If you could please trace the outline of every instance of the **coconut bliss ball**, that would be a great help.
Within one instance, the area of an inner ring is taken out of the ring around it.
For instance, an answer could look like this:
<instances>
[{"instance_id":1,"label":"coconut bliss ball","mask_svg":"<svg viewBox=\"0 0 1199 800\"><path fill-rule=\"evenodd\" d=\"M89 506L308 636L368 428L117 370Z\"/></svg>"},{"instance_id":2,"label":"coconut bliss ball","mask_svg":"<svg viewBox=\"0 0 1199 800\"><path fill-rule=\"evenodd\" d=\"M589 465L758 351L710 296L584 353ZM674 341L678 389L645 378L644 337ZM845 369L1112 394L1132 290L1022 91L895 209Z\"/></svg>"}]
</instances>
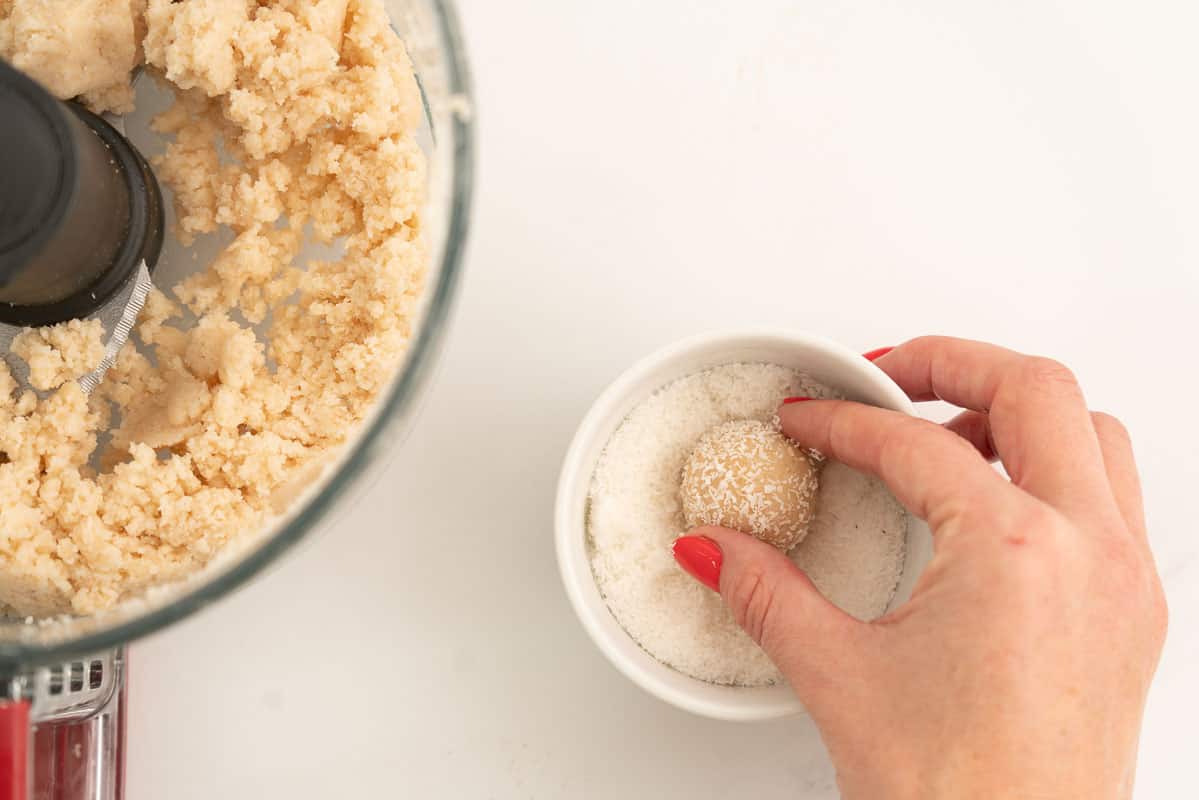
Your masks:
<instances>
[{"instance_id":1,"label":"coconut bliss ball","mask_svg":"<svg viewBox=\"0 0 1199 800\"><path fill-rule=\"evenodd\" d=\"M735 529L752 535L786 552L800 543L807 534L814 512L819 479L819 467L814 458L770 424L752 418L727 422L712 428L700 439L684 466L680 492L685 521L689 528L712 525Z\"/></svg>"}]
</instances>

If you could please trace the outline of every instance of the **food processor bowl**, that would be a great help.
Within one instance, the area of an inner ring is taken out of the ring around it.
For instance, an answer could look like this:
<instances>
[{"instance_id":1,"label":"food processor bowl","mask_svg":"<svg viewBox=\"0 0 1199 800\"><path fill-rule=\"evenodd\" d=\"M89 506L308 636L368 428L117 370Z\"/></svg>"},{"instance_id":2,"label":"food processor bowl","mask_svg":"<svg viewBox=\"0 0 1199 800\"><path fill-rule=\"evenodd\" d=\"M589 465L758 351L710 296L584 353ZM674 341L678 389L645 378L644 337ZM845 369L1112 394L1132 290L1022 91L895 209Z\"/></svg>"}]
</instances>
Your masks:
<instances>
[{"instance_id":1,"label":"food processor bowl","mask_svg":"<svg viewBox=\"0 0 1199 800\"><path fill-rule=\"evenodd\" d=\"M179 583L156 587L109 610L92 616L0 621L0 675L31 674L88 659L155 631L194 612L244 584L320 524L354 492L394 448L413 422L421 389L428 383L444 334L461 267L470 208L473 156L473 108L467 67L454 11L448 0L387 0L385 6L413 61L423 97L426 117L419 138L429 162L426 225L430 256L420 315L405 355L365 421L319 478L291 503L291 508L260 533L248 532L235 538L205 569ZM138 110L124 120L129 139L148 156L154 153L154 144L138 138L149 133L149 120L167 98L160 90L156 109L153 82L142 78L138 85ZM164 286L174 285L180 277L208 263L205 252L194 252L170 240L164 247L156 278ZM143 90L151 96L143 109Z\"/></svg>"}]
</instances>

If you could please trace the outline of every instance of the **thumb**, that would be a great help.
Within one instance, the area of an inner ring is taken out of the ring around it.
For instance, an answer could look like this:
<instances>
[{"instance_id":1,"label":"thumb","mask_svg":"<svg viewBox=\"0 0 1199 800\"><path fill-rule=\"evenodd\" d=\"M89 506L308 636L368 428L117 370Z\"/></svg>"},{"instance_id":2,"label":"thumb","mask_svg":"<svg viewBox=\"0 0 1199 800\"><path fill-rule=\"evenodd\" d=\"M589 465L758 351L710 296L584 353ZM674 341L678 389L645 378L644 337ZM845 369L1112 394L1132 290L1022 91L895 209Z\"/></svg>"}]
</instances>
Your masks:
<instances>
[{"instance_id":1,"label":"thumb","mask_svg":"<svg viewBox=\"0 0 1199 800\"><path fill-rule=\"evenodd\" d=\"M854 651L858 648L864 625L835 606L823 597L808 577L782 551L749 535L721 527L701 527L675 541L673 549L676 560L689 574L710 588L719 591L740 627L762 648L807 703L814 699L807 696L824 685L838 686L838 664L843 669L848 657L856 662Z\"/></svg>"}]
</instances>

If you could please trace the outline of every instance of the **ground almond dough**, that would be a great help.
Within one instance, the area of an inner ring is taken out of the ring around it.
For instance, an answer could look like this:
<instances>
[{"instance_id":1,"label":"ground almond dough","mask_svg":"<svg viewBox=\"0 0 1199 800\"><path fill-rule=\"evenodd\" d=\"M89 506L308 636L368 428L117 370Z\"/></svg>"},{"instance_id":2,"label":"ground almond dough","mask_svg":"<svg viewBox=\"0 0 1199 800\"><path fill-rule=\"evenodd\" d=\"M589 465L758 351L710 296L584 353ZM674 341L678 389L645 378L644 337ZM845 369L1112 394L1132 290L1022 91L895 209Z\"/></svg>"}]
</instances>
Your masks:
<instances>
[{"instance_id":1,"label":"ground almond dough","mask_svg":"<svg viewBox=\"0 0 1199 800\"><path fill-rule=\"evenodd\" d=\"M133 109L133 93L128 78L139 60L138 37L145 0L0 0L0 56L62 98L81 96L93 110L123 113Z\"/></svg>"},{"instance_id":2,"label":"ground almond dough","mask_svg":"<svg viewBox=\"0 0 1199 800\"><path fill-rule=\"evenodd\" d=\"M150 586L180 578L203 566L231 539L257 530L360 422L392 372L409 339L428 260L421 228L426 163L414 139L422 105L410 62L379 0L165 0L67 3L95 12L86 22L54 0L0 0L0 52L63 97L81 93L94 108L128 108L115 84L117 72L127 77L140 29L147 68L176 86L177 102L155 124L172 141L155 167L159 179L174 192L180 239L186 241L226 225L236 236L208 269L191 276L167 294L152 292L132 340L90 398L70 379L93 368L101 351L99 326L77 323L24 333L12 349L29 363L35 392L22 393L0 362L0 609L22 615L95 612ZM307 225L318 240L345 242L343 258L297 264ZM43 45L21 37L39 19Z\"/></svg>"}]
</instances>

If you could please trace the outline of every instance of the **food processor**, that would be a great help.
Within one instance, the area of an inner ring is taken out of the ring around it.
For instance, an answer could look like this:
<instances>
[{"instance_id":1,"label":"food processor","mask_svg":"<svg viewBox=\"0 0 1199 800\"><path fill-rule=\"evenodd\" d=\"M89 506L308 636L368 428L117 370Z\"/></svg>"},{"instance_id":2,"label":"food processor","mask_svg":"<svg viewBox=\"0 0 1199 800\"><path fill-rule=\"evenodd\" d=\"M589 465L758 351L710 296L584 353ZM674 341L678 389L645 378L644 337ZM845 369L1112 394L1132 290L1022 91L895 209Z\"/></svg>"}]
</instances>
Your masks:
<instances>
[{"instance_id":1,"label":"food processor","mask_svg":"<svg viewBox=\"0 0 1199 800\"><path fill-rule=\"evenodd\" d=\"M123 797L128 643L195 612L246 582L309 532L358 488L407 430L438 352L461 267L472 181L472 105L468 75L455 15L446 0L388 0L385 5L414 65L426 112L418 137L429 163L426 231L431 257L419 320L406 353L363 424L342 449L335 464L266 531L236 538L200 572L176 584L157 587L104 613L83 617L0 619L0 800L110 800ZM156 145L148 121L155 111L154 81L138 80L138 110L124 119L100 118L73 103L61 103L6 66L0 69L0 199L0 353L7 353L17 330L86 317L99 319L104 327L105 360L79 381L85 392L94 388L128 336L153 281L167 287L207 264L206 253L182 246L171 234L170 194L159 187L147 160Z\"/></svg>"}]
</instances>

